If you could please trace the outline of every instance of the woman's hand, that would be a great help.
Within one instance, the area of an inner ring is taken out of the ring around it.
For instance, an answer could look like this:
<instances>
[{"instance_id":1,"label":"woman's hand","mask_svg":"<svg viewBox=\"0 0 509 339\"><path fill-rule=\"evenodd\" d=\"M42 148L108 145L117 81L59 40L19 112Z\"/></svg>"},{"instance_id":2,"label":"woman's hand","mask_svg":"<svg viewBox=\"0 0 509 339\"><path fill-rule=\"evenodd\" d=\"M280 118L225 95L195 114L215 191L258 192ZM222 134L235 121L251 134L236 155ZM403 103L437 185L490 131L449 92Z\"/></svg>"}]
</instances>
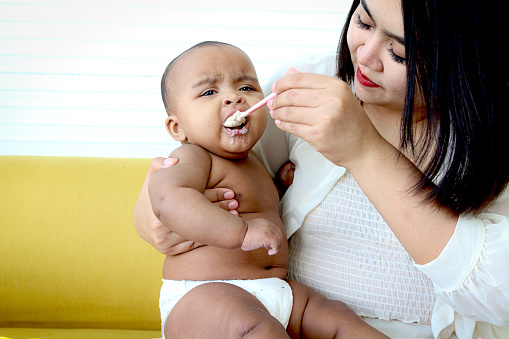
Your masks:
<instances>
[{"instance_id":1,"label":"woman's hand","mask_svg":"<svg viewBox=\"0 0 509 339\"><path fill-rule=\"evenodd\" d=\"M143 239L160 252L166 255L175 255L183 253L203 245L183 238L173 232L159 221L154 214L148 192L148 184L152 175L161 169L173 166L178 163L178 159L170 158L154 158L151 163L140 193L139 197L134 208L133 219L136 229L142 239ZM214 203L218 206L237 215L238 202L234 198L234 192L226 188L217 188L204 191L204 194L208 200Z\"/></svg>"},{"instance_id":2,"label":"woman's hand","mask_svg":"<svg viewBox=\"0 0 509 339\"><path fill-rule=\"evenodd\" d=\"M309 142L313 148L335 164L349 168L355 166L358 158L363 156L370 146L381 138L349 86L342 80L322 75L307 73L299 73L294 69L290 69L285 77L280 78L272 87L272 91L279 94L273 100L268 103L272 117L276 120L276 125L281 129L297 136Z\"/></svg>"}]
</instances>

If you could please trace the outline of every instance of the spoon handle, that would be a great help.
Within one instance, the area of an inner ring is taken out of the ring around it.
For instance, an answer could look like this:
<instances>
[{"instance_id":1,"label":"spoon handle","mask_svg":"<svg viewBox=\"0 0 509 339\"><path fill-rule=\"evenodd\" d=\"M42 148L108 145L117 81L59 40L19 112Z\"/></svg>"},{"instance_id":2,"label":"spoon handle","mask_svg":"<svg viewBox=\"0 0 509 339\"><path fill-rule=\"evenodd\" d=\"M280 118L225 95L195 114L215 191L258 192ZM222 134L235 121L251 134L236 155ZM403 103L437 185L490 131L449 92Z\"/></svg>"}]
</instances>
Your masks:
<instances>
[{"instance_id":1,"label":"spoon handle","mask_svg":"<svg viewBox=\"0 0 509 339\"><path fill-rule=\"evenodd\" d=\"M243 118L255 111L261 107L267 104L267 102L273 98L277 95L276 93L272 93L266 97L259 102L248 109L240 115L240 118Z\"/></svg>"}]
</instances>

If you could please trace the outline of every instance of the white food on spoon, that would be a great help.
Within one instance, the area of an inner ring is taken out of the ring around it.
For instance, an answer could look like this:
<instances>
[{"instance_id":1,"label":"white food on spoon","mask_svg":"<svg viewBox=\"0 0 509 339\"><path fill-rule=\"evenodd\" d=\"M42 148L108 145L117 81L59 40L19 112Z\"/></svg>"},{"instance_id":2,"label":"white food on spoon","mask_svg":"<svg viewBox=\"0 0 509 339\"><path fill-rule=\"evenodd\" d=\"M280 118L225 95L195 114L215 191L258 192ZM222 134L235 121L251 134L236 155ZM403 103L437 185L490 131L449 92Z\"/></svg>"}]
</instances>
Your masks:
<instances>
[{"instance_id":1,"label":"white food on spoon","mask_svg":"<svg viewBox=\"0 0 509 339\"><path fill-rule=\"evenodd\" d=\"M244 118L261 107L267 104L267 102L273 98L277 95L276 93L272 93L266 97L250 108L243 112L238 111L238 110L223 123L223 126L228 128L232 128L240 126L247 121Z\"/></svg>"},{"instance_id":2,"label":"white food on spoon","mask_svg":"<svg viewBox=\"0 0 509 339\"><path fill-rule=\"evenodd\" d=\"M236 127L246 122L246 119L243 117L241 117L242 112L238 110L224 122L223 126L231 128L232 127Z\"/></svg>"}]
</instances>

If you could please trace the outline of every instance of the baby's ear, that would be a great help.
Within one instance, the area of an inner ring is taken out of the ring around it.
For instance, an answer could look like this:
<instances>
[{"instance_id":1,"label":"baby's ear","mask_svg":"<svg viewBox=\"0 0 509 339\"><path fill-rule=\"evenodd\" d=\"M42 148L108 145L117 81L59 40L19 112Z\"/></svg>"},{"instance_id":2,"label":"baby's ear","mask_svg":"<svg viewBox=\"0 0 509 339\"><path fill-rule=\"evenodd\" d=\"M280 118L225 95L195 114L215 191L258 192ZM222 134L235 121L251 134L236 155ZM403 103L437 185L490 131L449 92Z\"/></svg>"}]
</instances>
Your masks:
<instances>
[{"instance_id":1,"label":"baby's ear","mask_svg":"<svg viewBox=\"0 0 509 339\"><path fill-rule=\"evenodd\" d=\"M167 131L174 140L182 142L187 140L187 136L185 135L184 131L180 125L178 119L175 115L171 114L166 118L166 119L165 123Z\"/></svg>"}]
</instances>

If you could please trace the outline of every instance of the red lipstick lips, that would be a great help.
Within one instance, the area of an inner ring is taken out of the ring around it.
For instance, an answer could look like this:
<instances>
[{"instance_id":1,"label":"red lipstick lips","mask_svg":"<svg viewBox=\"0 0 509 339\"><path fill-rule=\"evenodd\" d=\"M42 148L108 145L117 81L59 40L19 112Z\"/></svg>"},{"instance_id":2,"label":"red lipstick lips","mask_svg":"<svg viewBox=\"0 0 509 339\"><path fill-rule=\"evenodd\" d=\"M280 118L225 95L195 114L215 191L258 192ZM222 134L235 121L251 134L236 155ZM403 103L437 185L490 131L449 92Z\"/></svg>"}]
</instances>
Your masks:
<instances>
[{"instance_id":1,"label":"red lipstick lips","mask_svg":"<svg viewBox=\"0 0 509 339\"><path fill-rule=\"evenodd\" d=\"M376 87L380 87L380 86L373 82L362 74L359 67L358 66L356 76L360 84L366 87L372 87L372 88Z\"/></svg>"}]
</instances>

